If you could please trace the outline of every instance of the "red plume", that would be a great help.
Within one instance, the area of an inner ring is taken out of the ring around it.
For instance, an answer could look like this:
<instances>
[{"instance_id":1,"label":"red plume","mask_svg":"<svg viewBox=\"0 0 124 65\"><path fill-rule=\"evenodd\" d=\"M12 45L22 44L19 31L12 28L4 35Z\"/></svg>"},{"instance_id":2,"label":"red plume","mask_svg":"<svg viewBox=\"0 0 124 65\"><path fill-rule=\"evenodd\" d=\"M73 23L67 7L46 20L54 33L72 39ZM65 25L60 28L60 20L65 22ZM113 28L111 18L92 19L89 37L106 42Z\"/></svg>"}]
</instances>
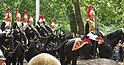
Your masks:
<instances>
[{"instance_id":1,"label":"red plume","mask_svg":"<svg viewBox=\"0 0 124 65\"><path fill-rule=\"evenodd\" d=\"M32 14L30 12L30 17L32 17Z\"/></svg>"},{"instance_id":2,"label":"red plume","mask_svg":"<svg viewBox=\"0 0 124 65\"><path fill-rule=\"evenodd\" d=\"M87 10L87 17L88 19L90 15L90 11L92 10L92 5L90 5Z\"/></svg>"},{"instance_id":3,"label":"red plume","mask_svg":"<svg viewBox=\"0 0 124 65\"><path fill-rule=\"evenodd\" d=\"M43 21L44 17L45 16L41 16L42 21Z\"/></svg>"},{"instance_id":4,"label":"red plume","mask_svg":"<svg viewBox=\"0 0 124 65\"><path fill-rule=\"evenodd\" d=\"M18 9L16 9L16 16L17 18L18 10Z\"/></svg>"},{"instance_id":5,"label":"red plume","mask_svg":"<svg viewBox=\"0 0 124 65\"><path fill-rule=\"evenodd\" d=\"M52 19L52 22L54 22L54 19Z\"/></svg>"},{"instance_id":6,"label":"red plume","mask_svg":"<svg viewBox=\"0 0 124 65\"><path fill-rule=\"evenodd\" d=\"M25 20L24 15L25 17L26 11L25 9L22 17L22 19L23 23Z\"/></svg>"},{"instance_id":7,"label":"red plume","mask_svg":"<svg viewBox=\"0 0 124 65\"><path fill-rule=\"evenodd\" d=\"M16 9L16 16L18 13L18 9Z\"/></svg>"},{"instance_id":8,"label":"red plume","mask_svg":"<svg viewBox=\"0 0 124 65\"><path fill-rule=\"evenodd\" d=\"M10 20L10 8L8 6L7 13L8 13L7 20Z\"/></svg>"},{"instance_id":9,"label":"red plume","mask_svg":"<svg viewBox=\"0 0 124 65\"><path fill-rule=\"evenodd\" d=\"M7 13L10 13L10 8L8 6Z\"/></svg>"},{"instance_id":10,"label":"red plume","mask_svg":"<svg viewBox=\"0 0 124 65\"><path fill-rule=\"evenodd\" d=\"M38 23L40 20L41 16L39 16Z\"/></svg>"},{"instance_id":11,"label":"red plume","mask_svg":"<svg viewBox=\"0 0 124 65\"><path fill-rule=\"evenodd\" d=\"M24 10L24 16L26 14L26 10Z\"/></svg>"},{"instance_id":12,"label":"red plume","mask_svg":"<svg viewBox=\"0 0 124 65\"><path fill-rule=\"evenodd\" d=\"M31 12L28 19L28 22L29 26L32 22L30 19L32 16Z\"/></svg>"}]
</instances>

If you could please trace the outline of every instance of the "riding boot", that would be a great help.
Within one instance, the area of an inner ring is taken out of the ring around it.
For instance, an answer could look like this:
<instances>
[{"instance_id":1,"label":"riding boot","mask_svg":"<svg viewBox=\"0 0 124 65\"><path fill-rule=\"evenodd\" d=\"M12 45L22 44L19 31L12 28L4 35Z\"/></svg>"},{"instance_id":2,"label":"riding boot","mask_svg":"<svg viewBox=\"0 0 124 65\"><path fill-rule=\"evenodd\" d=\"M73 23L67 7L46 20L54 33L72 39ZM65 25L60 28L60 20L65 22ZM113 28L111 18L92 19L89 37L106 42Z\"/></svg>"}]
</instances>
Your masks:
<instances>
[{"instance_id":1,"label":"riding boot","mask_svg":"<svg viewBox=\"0 0 124 65\"><path fill-rule=\"evenodd\" d=\"M96 41L92 41L93 46L92 47L92 58L96 58L96 54L97 46L97 42Z\"/></svg>"},{"instance_id":2,"label":"riding boot","mask_svg":"<svg viewBox=\"0 0 124 65\"><path fill-rule=\"evenodd\" d=\"M94 60L96 56L96 52L95 49L93 49L92 53L92 57Z\"/></svg>"}]
</instances>

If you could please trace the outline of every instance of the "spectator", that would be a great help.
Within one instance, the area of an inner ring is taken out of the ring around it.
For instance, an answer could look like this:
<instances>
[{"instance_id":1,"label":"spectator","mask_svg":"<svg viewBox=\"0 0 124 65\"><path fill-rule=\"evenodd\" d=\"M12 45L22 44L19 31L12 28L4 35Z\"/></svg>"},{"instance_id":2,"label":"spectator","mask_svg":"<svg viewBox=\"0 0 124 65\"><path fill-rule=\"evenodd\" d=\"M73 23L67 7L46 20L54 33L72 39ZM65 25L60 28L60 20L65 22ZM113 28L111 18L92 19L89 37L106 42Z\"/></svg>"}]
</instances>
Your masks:
<instances>
[{"instance_id":1,"label":"spectator","mask_svg":"<svg viewBox=\"0 0 124 65\"><path fill-rule=\"evenodd\" d=\"M5 65L5 62L6 58L5 58L3 53L1 49L0 50L0 65Z\"/></svg>"},{"instance_id":2,"label":"spectator","mask_svg":"<svg viewBox=\"0 0 124 65\"><path fill-rule=\"evenodd\" d=\"M37 55L30 60L28 64L29 65L61 65L61 64L58 59L51 55L46 53L42 53L38 55Z\"/></svg>"},{"instance_id":3,"label":"spectator","mask_svg":"<svg viewBox=\"0 0 124 65\"><path fill-rule=\"evenodd\" d=\"M119 51L119 46L115 46L114 50L113 51L112 59L116 61L118 61L120 58L119 54L120 56Z\"/></svg>"}]
</instances>

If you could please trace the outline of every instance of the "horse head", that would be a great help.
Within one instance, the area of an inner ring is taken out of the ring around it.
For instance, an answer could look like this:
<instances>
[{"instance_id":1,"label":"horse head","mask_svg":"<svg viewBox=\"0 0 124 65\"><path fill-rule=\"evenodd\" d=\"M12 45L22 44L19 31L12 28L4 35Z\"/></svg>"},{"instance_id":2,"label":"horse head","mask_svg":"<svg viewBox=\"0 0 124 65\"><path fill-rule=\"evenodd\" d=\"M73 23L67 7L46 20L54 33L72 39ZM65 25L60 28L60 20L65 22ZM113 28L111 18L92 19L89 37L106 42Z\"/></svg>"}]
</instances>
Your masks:
<instances>
[{"instance_id":1,"label":"horse head","mask_svg":"<svg viewBox=\"0 0 124 65\"><path fill-rule=\"evenodd\" d=\"M22 31L19 29L15 29L14 31L13 29L13 33L14 41L17 42L18 42L24 45L27 45L28 44L28 40L24 31ZM16 45L17 45L17 44L16 43Z\"/></svg>"},{"instance_id":2,"label":"horse head","mask_svg":"<svg viewBox=\"0 0 124 65\"><path fill-rule=\"evenodd\" d=\"M16 29L17 25L17 23L14 23L12 26L13 29Z\"/></svg>"},{"instance_id":3,"label":"horse head","mask_svg":"<svg viewBox=\"0 0 124 65\"><path fill-rule=\"evenodd\" d=\"M14 49L13 44L13 36L11 32L12 31L5 33L1 33L0 36L0 41L2 42L1 47L2 51L4 51L4 54L6 58L8 57L12 57L13 47ZM1 38L2 38L2 39L1 40Z\"/></svg>"},{"instance_id":4,"label":"horse head","mask_svg":"<svg viewBox=\"0 0 124 65\"><path fill-rule=\"evenodd\" d=\"M25 33L28 39L34 39L39 37L40 35L40 34L35 27L31 26L29 26L25 29Z\"/></svg>"},{"instance_id":5,"label":"horse head","mask_svg":"<svg viewBox=\"0 0 124 65\"><path fill-rule=\"evenodd\" d=\"M122 30L121 41L123 44L124 42L124 28L120 29Z\"/></svg>"},{"instance_id":6,"label":"horse head","mask_svg":"<svg viewBox=\"0 0 124 65\"><path fill-rule=\"evenodd\" d=\"M110 32L110 33L106 35L107 39L110 41L110 45L114 48L116 45L116 43L117 45L119 41L124 39L124 36L123 29L119 29L117 30L116 30L112 32Z\"/></svg>"},{"instance_id":7,"label":"horse head","mask_svg":"<svg viewBox=\"0 0 124 65\"><path fill-rule=\"evenodd\" d=\"M123 35L124 36L123 30L122 32L122 29L118 29L116 30L111 32L104 36L103 40L104 38L104 40L103 44L99 45L100 55L100 57L106 58L110 58L112 55L114 47L118 44L120 40L124 39ZM105 53L106 53L106 54L105 55Z\"/></svg>"},{"instance_id":8,"label":"horse head","mask_svg":"<svg viewBox=\"0 0 124 65\"><path fill-rule=\"evenodd\" d=\"M36 26L35 27L40 34L41 36L46 37L48 34L47 29L46 31L45 27L40 25L41 26L38 25Z\"/></svg>"},{"instance_id":9,"label":"horse head","mask_svg":"<svg viewBox=\"0 0 124 65\"><path fill-rule=\"evenodd\" d=\"M1 24L1 29L2 31L6 29L5 28L6 23L4 22L2 23Z\"/></svg>"}]
</instances>

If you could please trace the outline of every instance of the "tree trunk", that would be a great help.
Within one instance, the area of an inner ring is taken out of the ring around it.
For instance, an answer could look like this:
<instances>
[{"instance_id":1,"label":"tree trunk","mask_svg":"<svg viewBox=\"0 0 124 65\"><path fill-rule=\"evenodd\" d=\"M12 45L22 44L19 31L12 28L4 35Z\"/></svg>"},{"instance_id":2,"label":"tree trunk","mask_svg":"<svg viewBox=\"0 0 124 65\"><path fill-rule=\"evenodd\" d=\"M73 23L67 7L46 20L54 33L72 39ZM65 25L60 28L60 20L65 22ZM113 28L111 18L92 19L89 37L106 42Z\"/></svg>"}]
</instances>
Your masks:
<instances>
[{"instance_id":1,"label":"tree trunk","mask_svg":"<svg viewBox=\"0 0 124 65\"><path fill-rule=\"evenodd\" d=\"M75 16L72 5L68 2L66 2L66 0L65 1L66 7L67 8L67 12L66 12L69 18L70 22L70 26L71 32L77 33L77 25ZM70 4L70 5L69 6L69 4ZM67 7L67 5L68 5L68 6Z\"/></svg>"},{"instance_id":2,"label":"tree trunk","mask_svg":"<svg viewBox=\"0 0 124 65\"><path fill-rule=\"evenodd\" d=\"M84 26L81 16L81 14L79 6L79 0L72 0L74 4L76 16L78 26L79 30L79 34L84 34Z\"/></svg>"}]
</instances>

